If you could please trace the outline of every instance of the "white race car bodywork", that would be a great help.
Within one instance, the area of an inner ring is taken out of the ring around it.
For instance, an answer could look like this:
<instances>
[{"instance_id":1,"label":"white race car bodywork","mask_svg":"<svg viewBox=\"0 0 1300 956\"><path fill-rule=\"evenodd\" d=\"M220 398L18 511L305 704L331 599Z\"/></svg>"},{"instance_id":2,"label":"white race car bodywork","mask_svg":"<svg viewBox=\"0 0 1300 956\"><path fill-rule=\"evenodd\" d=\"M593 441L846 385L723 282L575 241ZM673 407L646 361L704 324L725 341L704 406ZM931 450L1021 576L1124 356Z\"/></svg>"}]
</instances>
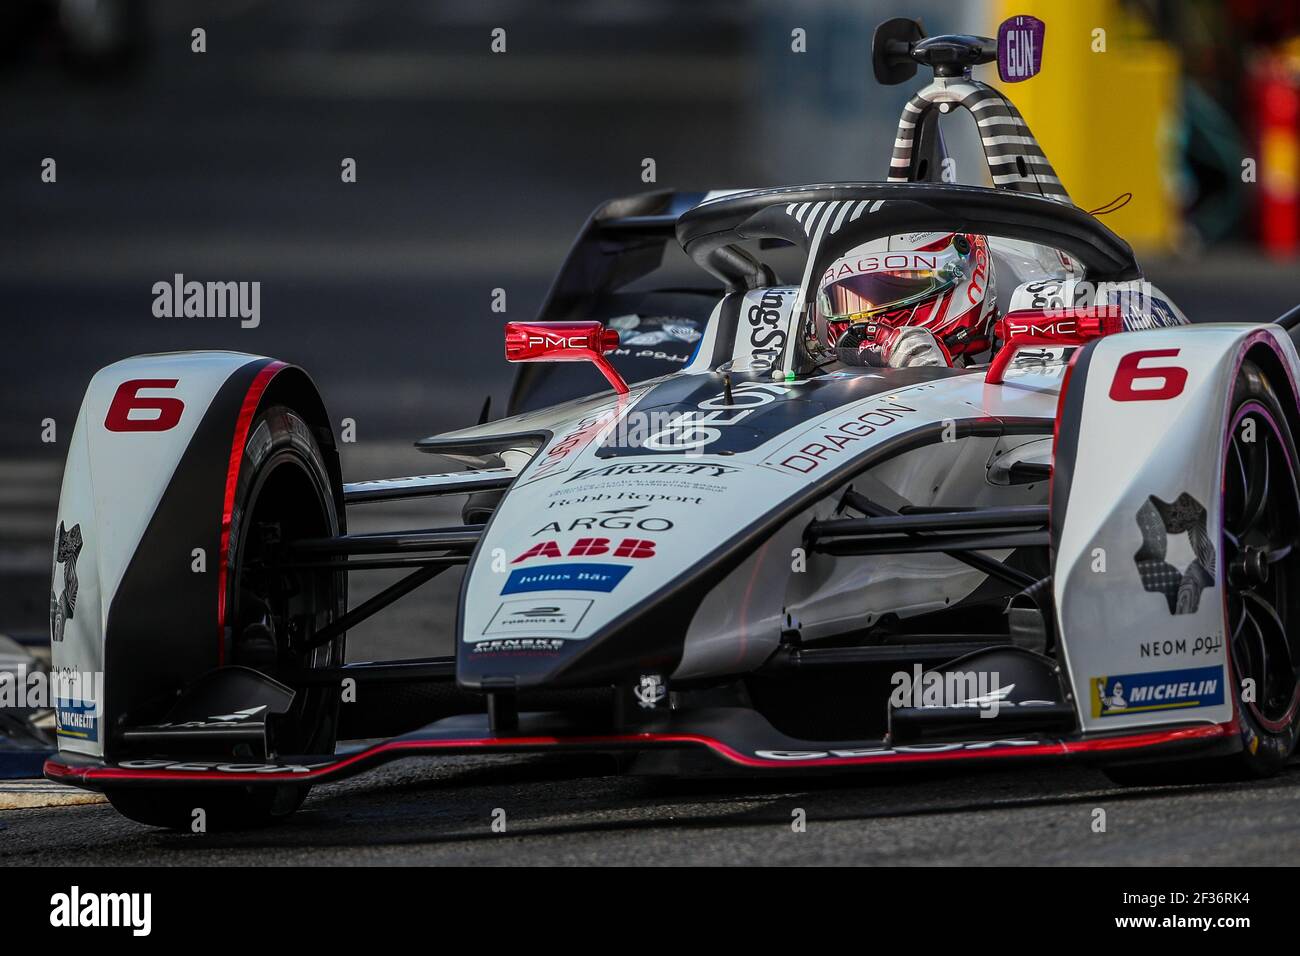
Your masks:
<instances>
[{"instance_id":1,"label":"white race car bodywork","mask_svg":"<svg viewBox=\"0 0 1300 956\"><path fill-rule=\"evenodd\" d=\"M1134 557L1144 544L1138 513L1153 495L1169 503L1186 494L1205 508L1207 529L1220 527L1225 443L1230 399L1239 368L1251 348L1274 353L1291 380L1274 386L1293 396L1297 357L1291 338L1280 328L1222 324L1132 333L1100 339L1091 354L1064 524L1057 537L1054 591L1062 642L1084 730L1165 723L1178 716L1223 723L1233 718L1225 622L1223 561L1214 560L1212 586L1170 608L1161 593L1143 590L1135 580ZM1181 701L1167 707L1155 699L1147 705L1102 706L1097 685L1109 676L1194 671L1190 680L1219 680L1219 686L1206 694L1216 703L1184 708ZM1152 397L1115 400L1112 384L1120 377L1121 363L1139 354L1138 368L1150 370L1135 391L1150 389ZM1169 537L1168 562L1181 570L1198 558L1192 543ZM1222 551L1217 540L1210 541L1216 555Z\"/></svg>"},{"instance_id":2,"label":"white race car bodywork","mask_svg":"<svg viewBox=\"0 0 1300 956\"><path fill-rule=\"evenodd\" d=\"M61 490L58 524L66 529L79 528L83 546L75 561L76 609L52 635L52 663L56 672L71 675L102 675L105 670L104 640L113 599L182 457L214 395L236 370L258 360L255 356L226 352L198 352L139 356L102 368L89 383L73 432ZM58 711L80 716L83 727L74 730L71 718L59 730L60 748L93 754L103 753L101 726L105 700L61 700ZM55 562L53 604L65 588L65 562ZM176 412L175 425L156 431L150 425ZM116 402L127 422L110 423L110 410ZM180 567L192 563L197 557L187 552L173 556ZM82 686L103 686L103 681L82 682ZM216 554L203 556L215 562Z\"/></svg>"}]
</instances>

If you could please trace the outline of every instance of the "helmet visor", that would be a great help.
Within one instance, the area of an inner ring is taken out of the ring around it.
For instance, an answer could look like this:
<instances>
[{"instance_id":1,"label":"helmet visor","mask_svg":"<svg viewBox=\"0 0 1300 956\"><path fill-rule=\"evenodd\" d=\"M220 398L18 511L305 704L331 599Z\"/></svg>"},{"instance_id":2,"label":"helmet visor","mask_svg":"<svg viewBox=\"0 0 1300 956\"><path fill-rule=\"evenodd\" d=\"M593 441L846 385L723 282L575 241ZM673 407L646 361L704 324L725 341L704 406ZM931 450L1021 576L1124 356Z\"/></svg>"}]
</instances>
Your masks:
<instances>
[{"instance_id":1,"label":"helmet visor","mask_svg":"<svg viewBox=\"0 0 1300 956\"><path fill-rule=\"evenodd\" d=\"M917 303L950 287L956 278L951 269L923 269L919 270L892 270L845 276L822 287L819 295L822 312L828 319L859 320L868 316Z\"/></svg>"}]
</instances>

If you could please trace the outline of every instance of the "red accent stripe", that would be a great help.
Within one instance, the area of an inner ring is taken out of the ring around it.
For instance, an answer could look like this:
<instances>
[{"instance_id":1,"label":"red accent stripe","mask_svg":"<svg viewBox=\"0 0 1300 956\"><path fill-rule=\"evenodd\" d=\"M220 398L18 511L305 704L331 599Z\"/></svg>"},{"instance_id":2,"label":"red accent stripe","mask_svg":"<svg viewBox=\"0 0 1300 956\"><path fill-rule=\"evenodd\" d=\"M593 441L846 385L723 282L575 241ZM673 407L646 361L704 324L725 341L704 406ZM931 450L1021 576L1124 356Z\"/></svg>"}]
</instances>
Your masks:
<instances>
[{"instance_id":1,"label":"red accent stripe","mask_svg":"<svg viewBox=\"0 0 1300 956\"><path fill-rule=\"evenodd\" d=\"M928 763L974 758L1032 756L1065 756L1082 753L1106 753L1172 743L1210 739L1236 732L1231 725L1204 725L1074 741L1057 741L1021 746L995 746L979 750L894 753L863 756L776 760L747 755L714 738L695 734L637 734L563 738L539 737L433 740L390 740L305 773L277 773L196 771L192 773L129 769L118 767L75 767L48 760L44 769L47 777L87 782L119 780L148 781L310 781L334 775L355 763L388 753L451 750L493 752L526 751L561 745L598 747L620 745L700 745L739 765L755 768L806 768L892 764Z\"/></svg>"},{"instance_id":2,"label":"red accent stripe","mask_svg":"<svg viewBox=\"0 0 1300 956\"><path fill-rule=\"evenodd\" d=\"M223 503L218 568L218 601L217 608L218 630L218 665L224 664L226 616L226 600L229 559L230 531L234 501L242 458L248 432L264 391L275 374L286 367L286 363L272 360L261 369L250 385L241 405L234 430L227 472Z\"/></svg>"}]
</instances>

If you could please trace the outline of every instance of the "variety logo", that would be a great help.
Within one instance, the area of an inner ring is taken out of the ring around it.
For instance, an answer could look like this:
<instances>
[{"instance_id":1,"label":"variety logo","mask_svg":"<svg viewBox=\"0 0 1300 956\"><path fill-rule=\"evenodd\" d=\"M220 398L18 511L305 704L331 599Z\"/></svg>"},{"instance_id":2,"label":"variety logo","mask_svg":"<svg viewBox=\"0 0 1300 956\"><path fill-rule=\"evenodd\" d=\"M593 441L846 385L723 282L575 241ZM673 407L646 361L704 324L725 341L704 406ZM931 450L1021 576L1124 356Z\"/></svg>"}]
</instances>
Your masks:
<instances>
[{"instance_id":1,"label":"variety logo","mask_svg":"<svg viewBox=\"0 0 1300 956\"><path fill-rule=\"evenodd\" d=\"M697 477L717 478L740 471L740 467L713 464L681 462L663 463L652 462L644 463L615 464L579 470L565 480L565 484L580 480L592 478L655 475L677 475Z\"/></svg>"},{"instance_id":2,"label":"variety logo","mask_svg":"<svg viewBox=\"0 0 1300 956\"><path fill-rule=\"evenodd\" d=\"M550 540L538 543L514 559L511 563L515 564L535 558L558 558L566 556L573 557L587 557L609 554L613 557L641 559L655 556L655 542L649 539L631 538L624 538L611 550L611 539L602 537L585 537L578 540L564 553L556 541Z\"/></svg>"},{"instance_id":3,"label":"variety logo","mask_svg":"<svg viewBox=\"0 0 1300 956\"><path fill-rule=\"evenodd\" d=\"M515 633L522 631L533 633L561 632L569 633L575 630L594 602L590 599L559 598L546 601L518 600L504 602L499 607L483 633L487 635Z\"/></svg>"},{"instance_id":4,"label":"variety logo","mask_svg":"<svg viewBox=\"0 0 1300 956\"><path fill-rule=\"evenodd\" d=\"M1220 665L1169 671L1137 673L1093 678L1092 717L1104 717L1147 712L1215 706L1224 703L1223 672Z\"/></svg>"},{"instance_id":5,"label":"variety logo","mask_svg":"<svg viewBox=\"0 0 1300 956\"><path fill-rule=\"evenodd\" d=\"M511 572L501 593L505 594L541 591L588 591L611 592L632 568L630 566L595 563L571 563L531 569L516 569Z\"/></svg>"}]
</instances>

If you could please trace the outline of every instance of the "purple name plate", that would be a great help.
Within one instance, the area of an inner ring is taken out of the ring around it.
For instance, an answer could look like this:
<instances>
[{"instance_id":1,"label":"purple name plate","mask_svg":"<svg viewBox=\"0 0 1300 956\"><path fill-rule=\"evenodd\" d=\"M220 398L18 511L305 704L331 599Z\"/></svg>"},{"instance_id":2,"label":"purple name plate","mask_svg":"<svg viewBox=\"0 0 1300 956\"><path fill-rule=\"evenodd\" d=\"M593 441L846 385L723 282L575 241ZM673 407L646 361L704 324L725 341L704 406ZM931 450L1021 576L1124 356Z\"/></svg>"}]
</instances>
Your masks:
<instances>
[{"instance_id":1,"label":"purple name plate","mask_svg":"<svg viewBox=\"0 0 1300 956\"><path fill-rule=\"evenodd\" d=\"M1029 79L1041 70L1045 25L1043 21L1028 15L1019 15L1007 19L999 27L997 45L998 71L1002 82L1017 82Z\"/></svg>"}]
</instances>

